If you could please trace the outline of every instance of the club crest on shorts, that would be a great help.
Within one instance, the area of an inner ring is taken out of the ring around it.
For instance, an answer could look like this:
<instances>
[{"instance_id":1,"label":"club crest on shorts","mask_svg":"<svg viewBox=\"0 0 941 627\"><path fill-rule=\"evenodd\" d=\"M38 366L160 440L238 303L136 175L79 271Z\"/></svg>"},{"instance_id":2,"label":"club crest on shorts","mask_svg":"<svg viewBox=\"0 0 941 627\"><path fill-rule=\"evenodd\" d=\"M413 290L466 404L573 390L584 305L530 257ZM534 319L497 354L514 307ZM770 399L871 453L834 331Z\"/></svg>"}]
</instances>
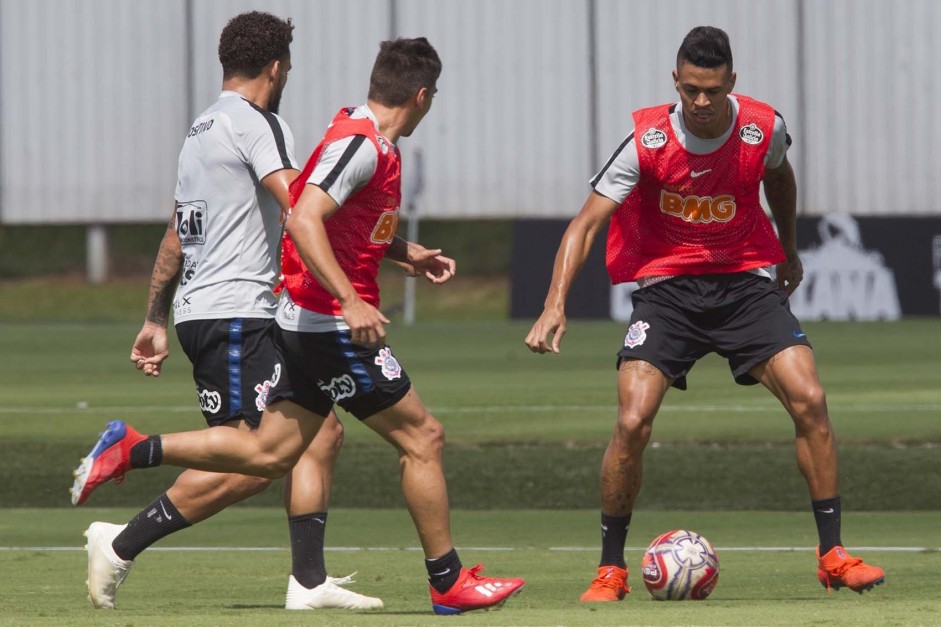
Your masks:
<instances>
[{"instance_id":1,"label":"club crest on shorts","mask_svg":"<svg viewBox=\"0 0 941 627\"><path fill-rule=\"evenodd\" d=\"M628 330L624 340L624 346L628 348L633 348L643 344L647 338L646 334L646 330L650 328L650 325L643 321L639 320L628 328Z\"/></svg>"},{"instance_id":2,"label":"club crest on shorts","mask_svg":"<svg viewBox=\"0 0 941 627\"><path fill-rule=\"evenodd\" d=\"M374 363L381 368L382 374L389 380L397 379L401 377L401 367L397 359L393 356L390 348L386 347L379 350L378 356L374 358Z\"/></svg>"},{"instance_id":3,"label":"club crest on shorts","mask_svg":"<svg viewBox=\"0 0 941 627\"><path fill-rule=\"evenodd\" d=\"M270 379L254 386L254 389L257 394L255 402L258 411L263 411L266 405L268 396L271 388L277 384L280 378L281 370L281 364L275 364L274 371Z\"/></svg>"}]
</instances>

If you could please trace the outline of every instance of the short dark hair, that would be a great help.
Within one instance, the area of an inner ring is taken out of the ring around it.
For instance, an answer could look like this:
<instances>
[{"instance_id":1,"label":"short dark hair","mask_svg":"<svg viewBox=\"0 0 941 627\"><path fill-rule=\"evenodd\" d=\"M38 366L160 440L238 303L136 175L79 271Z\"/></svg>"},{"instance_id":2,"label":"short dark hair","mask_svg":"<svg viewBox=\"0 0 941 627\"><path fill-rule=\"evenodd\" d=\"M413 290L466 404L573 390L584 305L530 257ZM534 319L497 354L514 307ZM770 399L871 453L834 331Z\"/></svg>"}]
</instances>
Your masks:
<instances>
[{"instance_id":1,"label":"short dark hair","mask_svg":"<svg viewBox=\"0 0 941 627\"><path fill-rule=\"evenodd\" d=\"M728 36L722 29L709 26L699 26L691 30L684 39L677 53L677 70L683 62L687 62L697 67L706 68L716 68L727 64L727 70L731 73L733 69L733 61L730 43Z\"/></svg>"},{"instance_id":2,"label":"short dark hair","mask_svg":"<svg viewBox=\"0 0 941 627\"><path fill-rule=\"evenodd\" d=\"M269 13L255 11L240 14L230 20L221 33L218 50L219 59L222 65L224 80L236 76L242 76L249 79L256 78L271 61L284 60L290 55L290 45L293 39L293 25L291 19L283 20Z\"/></svg>"},{"instance_id":3,"label":"short dark hair","mask_svg":"<svg viewBox=\"0 0 941 627\"><path fill-rule=\"evenodd\" d=\"M422 87L431 89L435 84L442 70L442 64L438 54L425 37L410 39L400 38L382 42L372 70L368 95L369 99L383 105L392 107L404 104Z\"/></svg>"}]
</instances>

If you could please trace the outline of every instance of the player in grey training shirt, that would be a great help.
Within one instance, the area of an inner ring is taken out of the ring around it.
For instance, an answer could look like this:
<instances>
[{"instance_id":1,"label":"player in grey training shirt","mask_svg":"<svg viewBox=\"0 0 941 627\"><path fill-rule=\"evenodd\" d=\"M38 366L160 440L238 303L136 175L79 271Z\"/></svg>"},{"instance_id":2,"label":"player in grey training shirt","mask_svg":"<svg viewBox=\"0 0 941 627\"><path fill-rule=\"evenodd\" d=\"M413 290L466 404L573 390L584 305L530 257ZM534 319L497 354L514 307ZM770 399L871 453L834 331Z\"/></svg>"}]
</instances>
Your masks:
<instances>
[{"instance_id":1,"label":"player in grey training shirt","mask_svg":"<svg viewBox=\"0 0 941 627\"><path fill-rule=\"evenodd\" d=\"M277 277L281 216L289 207L288 186L299 173L293 155L293 136L276 112L290 67L291 21L252 11L232 18L220 37L219 55L223 68L223 90L217 101L191 124L181 150L174 211L158 253L153 272L146 320L130 354L137 368L149 376L158 376L168 353L167 328L172 292L177 337L192 363L201 408L208 424L246 430L258 428L268 392L281 372L274 340L276 297L272 289ZM115 594L137 555L159 539L202 520L268 487L270 479L186 470L167 491L123 526L94 522L87 530L89 600L98 608L113 608ZM292 550L292 567L285 607L291 609L382 607L382 601L341 588L351 580L327 577L323 556L323 540L333 467L342 441L342 426L332 414L289 474L285 490ZM81 504L87 495L73 492L73 504Z\"/></svg>"},{"instance_id":2,"label":"player in grey training shirt","mask_svg":"<svg viewBox=\"0 0 941 627\"><path fill-rule=\"evenodd\" d=\"M255 105L235 91L223 91L216 102L195 120L180 153L176 193L175 225L184 257L182 273L173 303L175 321L233 318L272 318L277 302L271 287L278 272L277 252L282 231L280 205L259 181L280 170L298 170L294 157L294 140L289 128L279 116Z\"/></svg>"}]
</instances>

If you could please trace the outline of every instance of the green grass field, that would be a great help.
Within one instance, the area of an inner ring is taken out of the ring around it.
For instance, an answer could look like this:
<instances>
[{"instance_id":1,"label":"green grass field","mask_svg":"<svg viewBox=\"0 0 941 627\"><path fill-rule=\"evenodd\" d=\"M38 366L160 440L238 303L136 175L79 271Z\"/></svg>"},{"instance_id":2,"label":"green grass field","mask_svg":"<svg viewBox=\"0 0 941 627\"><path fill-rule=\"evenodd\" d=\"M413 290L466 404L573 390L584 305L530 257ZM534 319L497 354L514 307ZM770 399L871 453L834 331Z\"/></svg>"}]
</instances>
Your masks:
<instances>
[{"instance_id":1,"label":"green grass field","mask_svg":"<svg viewBox=\"0 0 941 627\"><path fill-rule=\"evenodd\" d=\"M0 528L6 543L29 548L0 551L0 624L35 625L353 625L374 626L447 624L476 625L901 625L938 625L941 608L937 593L941 569L941 552L862 549L862 554L888 570L887 584L861 596L845 590L828 595L812 575L816 563L809 547L804 513L644 512L636 517L627 554L633 591L621 604L582 606L576 600L597 565L596 516L593 512L505 510L489 512L455 511L453 518L454 533L465 562L485 561L488 573L526 577L528 587L498 612L472 613L457 617L436 617L431 613L420 555L406 514L400 510L337 509L330 513L328 565L335 575L359 571L354 589L383 597L387 606L380 612L350 613L336 610L298 614L281 610L290 566L285 523L276 509L239 507L162 542L159 549L144 553L119 592L116 611L94 611L84 598L85 556L79 549L80 531L93 519L123 520L134 512L128 509L48 510L0 510ZM639 579L640 543L673 526L694 527L714 540L720 557L720 581L712 596L704 602L653 602ZM858 544L882 547L915 546L937 539L937 514L856 513L846 516L845 526ZM184 547L223 547L213 551L193 551ZM736 550L745 547L770 547L778 550Z\"/></svg>"},{"instance_id":2,"label":"green grass field","mask_svg":"<svg viewBox=\"0 0 941 627\"><path fill-rule=\"evenodd\" d=\"M139 324L113 305L125 296L118 292L97 292L103 313L69 316L55 296L32 316L0 309L0 523L0 624L101 625L420 625L450 621L478 625L618 625L639 624L764 625L941 625L941 373L938 369L941 320L911 320L894 324L807 324L841 446L845 544L887 569L887 584L860 597L848 591L827 595L814 578L814 529L805 489L794 464L790 421L766 390L735 386L722 359L706 358L691 372L689 392L670 392L655 424L653 444L645 457L645 482L628 542L634 592L620 605L586 608L575 601L597 564L597 471L615 411L613 356L624 329L613 323L572 323L560 356L533 356L521 344L529 323L510 323L484 312L474 320L423 322L410 328L392 324L389 339L424 399L449 433L446 460L456 540L466 562L486 561L489 573L527 576L527 590L499 612L447 618L431 616L417 542L398 494L396 464L391 450L349 416L343 416L348 438L338 468L328 534L329 547L365 547L328 553L331 574L359 571L357 589L386 598L387 610L373 614L289 614L281 610L289 564L279 486L159 545L163 550L145 553L120 593L117 612L95 612L85 601L81 531L95 518L121 523L167 487L178 471L168 468L130 474L123 486L103 486L81 510L68 507L70 472L106 420L120 417L149 432L202 428L186 360L176 346L161 379L144 379L126 358ZM704 603L657 603L650 601L639 577L640 548L663 530L692 527L718 546L723 569L714 595ZM180 551L172 547L221 547L218 551Z\"/></svg>"}]
</instances>

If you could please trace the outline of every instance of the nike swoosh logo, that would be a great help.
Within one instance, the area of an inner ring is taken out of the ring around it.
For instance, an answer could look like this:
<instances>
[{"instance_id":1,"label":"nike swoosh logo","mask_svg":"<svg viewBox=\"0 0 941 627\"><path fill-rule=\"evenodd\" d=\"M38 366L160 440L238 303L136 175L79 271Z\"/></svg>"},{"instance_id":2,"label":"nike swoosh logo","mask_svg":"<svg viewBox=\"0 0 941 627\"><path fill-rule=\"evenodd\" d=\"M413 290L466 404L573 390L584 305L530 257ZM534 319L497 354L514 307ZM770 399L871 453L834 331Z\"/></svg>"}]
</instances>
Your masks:
<instances>
[{"instance_id":1,"label":"nike swoosh logo","mask_svg":"<svg viewBox=\"0 0 941 627\"><path fill-rule=\"evenodd\" d=\"M432 576L443 576L451 572L451 568L446 568L446 569L440 572L436 573L431 573Z\"/></svg>"},{"instance_id":2,"label":"nike swoosh logo","mask_svg":"<svg viewBox=\"0 0 941 627\"><path fill-rule=\"evenodd\" d=\"M172 516L168 513L162 501L161 500L160 505L163 512L163 513L167 520L171 520Z\"/></svg>"},{"instance_id":3,"label":"nike swoosh logo","mask_svg":"<svg viewBox=\"0 0 941 627\"><path fill-rule=\"evenodd\" d=\"M689 175L693 178L697 178L709 172L711 172L711 169L705 169L707 170L697 171L691 171Z\"/></svg>"},{"instance_id":4,"label":"nike swoosh logo","mask_svg":"<svg viewBox=\"0 0 941 627\"><path fill-rule=\"evenodd\" d=\"M834 508L830 507L832 508L824 509L820 509L816 510L817 512L826 514L830 514L834 513Z\"/></svg>"},{"instance_id":5,"label":"nike swoosh logo","mask_svg":"<svg viewBox=\"0 0 941 627\"><path fill-rule=\"evenodd\" d=\"M802 332L798 331L794 331L792 335L796 338L801 338L806 337L806 334Z\"/></svg>"}]
</instances>

